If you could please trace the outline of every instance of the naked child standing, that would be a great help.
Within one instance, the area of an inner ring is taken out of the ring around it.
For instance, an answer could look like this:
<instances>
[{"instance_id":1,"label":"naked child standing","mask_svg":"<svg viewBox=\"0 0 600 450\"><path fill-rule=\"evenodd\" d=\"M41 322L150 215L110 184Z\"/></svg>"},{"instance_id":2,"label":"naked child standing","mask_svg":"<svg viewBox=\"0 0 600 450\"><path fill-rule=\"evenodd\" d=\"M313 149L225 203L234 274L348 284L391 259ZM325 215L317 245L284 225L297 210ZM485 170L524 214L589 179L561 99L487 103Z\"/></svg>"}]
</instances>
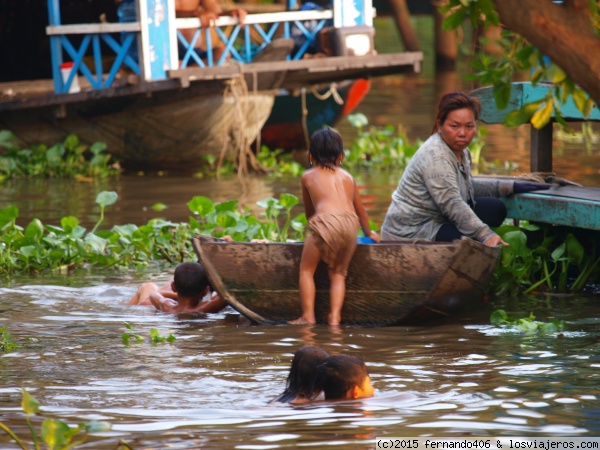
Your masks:
<instances>
[{"instance_id":1,"label":"naked child standing","mask_svg":"<svg viewBox=\"0 0 600 450\"><path fill-rule=\"evenodd\" d=\"M344 155L342 138L338 132L330 128L324 128L314 133L311 138L308 156L310 164L316 166L303 174L301 180L303 198L309 233L305 241L300 266L299 284L302 315L290 324L309 324L316 323L314 310L315 298L314 274L321 259L328 265L330 282L330 310L328 316L328 325L338 325L341 320L341 312L345 295L347 270L357 246L357 234L359 224L365 236L379 242L380 238L370 227L368 216L361 201L355 181L349 173L339 167Z\"/></svg>"}]
</instances>

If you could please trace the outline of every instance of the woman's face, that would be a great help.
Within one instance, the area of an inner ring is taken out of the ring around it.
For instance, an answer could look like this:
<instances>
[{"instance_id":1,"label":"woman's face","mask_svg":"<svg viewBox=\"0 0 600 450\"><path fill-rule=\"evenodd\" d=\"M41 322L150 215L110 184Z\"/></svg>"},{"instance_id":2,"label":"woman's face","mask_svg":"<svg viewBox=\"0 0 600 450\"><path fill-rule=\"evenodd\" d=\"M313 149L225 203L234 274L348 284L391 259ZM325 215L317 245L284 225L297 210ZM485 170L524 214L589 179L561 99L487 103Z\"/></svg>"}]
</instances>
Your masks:
<instances>
[{"instance_id":1,"label":"woman's face","mask_svg":"<svg viewBox=\"0 0 600 450\"><path fill-rule=\"evenodd\" d=\"M477 126L474 112L469 108L462 108L450 112L443 124L438 124L438 131L445 142L455 153L459 153L469 145L475 136Z\"/></svg>"}]
</instances>

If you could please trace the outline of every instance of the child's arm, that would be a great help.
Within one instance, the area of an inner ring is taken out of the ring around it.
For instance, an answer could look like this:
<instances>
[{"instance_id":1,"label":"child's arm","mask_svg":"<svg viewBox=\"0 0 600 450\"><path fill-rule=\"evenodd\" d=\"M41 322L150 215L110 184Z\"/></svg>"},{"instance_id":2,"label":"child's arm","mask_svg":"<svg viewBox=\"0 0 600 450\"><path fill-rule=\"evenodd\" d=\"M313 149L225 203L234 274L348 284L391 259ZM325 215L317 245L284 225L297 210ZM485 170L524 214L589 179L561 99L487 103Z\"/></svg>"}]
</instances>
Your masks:
<instances>
[{"instance_id":1,"label":"child's arm","mask_svg":"<svg viewBox=\"0 0 600 450\"><path fill-rule=\"evenodd\" d=\"M307 220L315 214L315 209L312 200L305 183L304 174L301 179L302 193L305 212L306 218Z\"/></svg>"},{"instance_id":2,"label":"child's arm","mask_svg":"<svg viewBox=\"0 0 600 450\"><path fill-rule=\"evenodd\" d=\"M359 223L363 232L365 237L368 237L372 239L377 242L380 242L380 237L376 232L371 230L368 215L362 203L358 190L356 183L354 181L354 200L353 202L356 213L359 219Z\"/></svg>"},{"instance_id":3,"label":"child's arm","mask_svg":"<svg viewBox=\"0 0 600 450\"><path fill-rule=\"evenodd\" d=\"M158 310L165 312L169 312L173 309L178 306L175 295L175 299L164 296L162 292L155 292L150 295L150 301L153 306Z\"/></svg>"},{"instance_id":4,"label":"child's arm","mask_svg":"<svg viewBox=\"0 0 600 450\"><path fill-rule=\"evenodd\" d=\"M216 292L213 292L210 300L199 303L199 311L206 313L216 313L227 307L227 303L223 300L220 297Z\"/></svg>"}]
</instances>

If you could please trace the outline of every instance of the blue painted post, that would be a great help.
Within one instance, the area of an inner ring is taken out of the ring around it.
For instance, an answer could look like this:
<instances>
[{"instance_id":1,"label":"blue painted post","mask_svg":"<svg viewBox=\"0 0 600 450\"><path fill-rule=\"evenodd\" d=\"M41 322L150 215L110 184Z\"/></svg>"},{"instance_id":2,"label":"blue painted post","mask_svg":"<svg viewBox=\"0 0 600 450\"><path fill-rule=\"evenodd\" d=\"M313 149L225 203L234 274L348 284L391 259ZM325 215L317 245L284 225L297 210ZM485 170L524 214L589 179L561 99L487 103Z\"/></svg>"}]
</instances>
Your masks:
<instances>
[{"instance_id":1,"label":"blue painted post","mask_svg":"<svg viewBox=\"0 0 600 450\"><path fill-rule=\"evenodd\" d=\"M142 47L141 64L143 76L146 81L167 79L167 70L177 68L177 43L175 23L175 9L174 0L139 0L139 5Z\"/></svg>"},{"instance_id":2,"label":"blue painted post","mask_svg":"<svg viewBox=\"0 0 600 450\"><path fill-rule=\"evenodd\" d=\"M333 5L334 27L358 26L363 25L372 26L373 22L372 12L373 8L372 4L372 0L334 0Z\"/></svg>"},{"instance_id":3,"label":"blue painted post","mask_svg":"<svg viewBox=\"0 0 600 450\"><path fill-rule=\"evenodd\" d=\"M50 37L51 61L52 71L54 86L54 92L58 94L65 92L65 89L60 68L62 61L62 49L60 43L60 38L57 34ZM59 26L61 25L59 0L48 0L47 4L48 8L49 24L51 26Z\"/></svg>"},{"instance_id":4,"label":"blue painted post","mask_svg":"<svg viewBox=\"0 0 600 450\"><path fill-rule=\"evenodd\" d=\"M287 10L291 10L296 9L297 5L297 1L295 0L287 0Z\"/></svg>"}]
</instances>

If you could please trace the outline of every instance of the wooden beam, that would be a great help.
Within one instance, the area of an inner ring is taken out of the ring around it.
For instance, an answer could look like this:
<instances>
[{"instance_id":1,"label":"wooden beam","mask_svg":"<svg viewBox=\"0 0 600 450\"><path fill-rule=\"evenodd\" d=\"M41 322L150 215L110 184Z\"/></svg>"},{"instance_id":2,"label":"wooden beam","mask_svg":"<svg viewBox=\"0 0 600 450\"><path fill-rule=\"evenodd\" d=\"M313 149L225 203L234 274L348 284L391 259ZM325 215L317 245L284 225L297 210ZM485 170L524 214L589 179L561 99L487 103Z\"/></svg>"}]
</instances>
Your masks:
<instances>
[{"instance_id":1,"label":"wooden beam","mask_svg":"<svg viewBox=\"0 0 600 450\"><path fill-rule=\"evenodd\" d=\"M530 168L531 172L552 172L552 164L553 152L552 148L553 144L553 125L551 121L541 129L537 129L533 126L531 126L530 134L531 138L530 147Z\"/></svg>"}]
</instances>

